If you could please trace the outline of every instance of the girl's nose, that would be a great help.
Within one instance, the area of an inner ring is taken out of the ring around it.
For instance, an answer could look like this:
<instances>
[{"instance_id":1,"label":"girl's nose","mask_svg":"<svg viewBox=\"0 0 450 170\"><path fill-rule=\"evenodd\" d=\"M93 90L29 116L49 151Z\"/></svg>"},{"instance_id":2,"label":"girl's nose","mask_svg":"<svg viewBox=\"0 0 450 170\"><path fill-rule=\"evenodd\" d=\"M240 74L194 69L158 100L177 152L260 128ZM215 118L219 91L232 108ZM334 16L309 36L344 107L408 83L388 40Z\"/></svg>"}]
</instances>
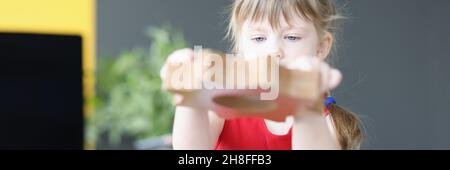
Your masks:
<instances>
[{"instance_id":1,"label":"girl's nose","mask_svg":"<svg viewBox=\"0 0 450 170\"><path fill-rule=\"evenodd\" d=\"M269 56L279 57L277 58L282 59L284 57L282 53L283 52L273 52L269 54L271 55Z\"/></svg>"},{"instance_id":2,"label":"girl's nose","mask_svg":"<svg viewBox=\"0 0 450 170\"><path fill-rule=\"evenodd\" d=\"M276 57L281 58L282 56L280 52L276 52L278 53L273 53L269 55L272 56Z\"/></svg>"},{"instance_id":3,"label":"girl's nose","mask_svg":"<svg viewBox=\"0 0 450 170\"><path fill-rule=\"evenodd\" d=\"M268 52L270 56L278 57L278 58L282 59L283 57L283 51L279 41L273 41L270 45L270 46L267 52Z\"/></svg>"}]
</instances>

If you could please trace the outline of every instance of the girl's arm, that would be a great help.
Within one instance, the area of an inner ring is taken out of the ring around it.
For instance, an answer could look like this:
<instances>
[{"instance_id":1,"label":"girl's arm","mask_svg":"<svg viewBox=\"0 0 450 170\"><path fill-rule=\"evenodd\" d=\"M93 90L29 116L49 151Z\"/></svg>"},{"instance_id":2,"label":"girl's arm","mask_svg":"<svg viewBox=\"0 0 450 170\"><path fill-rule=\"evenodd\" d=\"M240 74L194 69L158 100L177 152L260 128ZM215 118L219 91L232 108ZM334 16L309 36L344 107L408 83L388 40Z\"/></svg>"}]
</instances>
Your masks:
<instances>
[{"instance_id":1,"label":"girl's arm","mask_svg":"<svg viewBox=\"0 0 450 170\"><path fill-rule=\"evenodd\" d=\"M292 135L292 148L297 150L301 150L324 149L342 149L336 136L336 130L330 115L325 117L322 113L316 113L316 111L311 111L306 107L300 107L299 111L296 115L293 126ZM331 68L328 64L323 61L318 61L317 58L303 58L303 60L298 60L292 63L299 69L305 69L304 67L308 65L313 66L318 68L321 74L321 91L324 92L336 88L342 80L342 74L337 69Z\"/></svg>"},{"instance_id":2,"label":"girl's arm","mask_svg":"<svg viewBox=\"0 0 450 170\"><path fill-rule=\"evenodd\" d=\"M294 121L292 133L292 148L295 150L337 150L341 148L337 139L334 127L330 116L325 117L321 114L313 113L299 113L300 116L297 116Z\"/></svg>"},{"instance_id":3,"label":"girl's arm","mask_svg":"<svg viewBox=\"0 0 450 170\"><path fill-rule=\"evenodd\" d=\"M217 140L223 128L224 120L223 120L213 113L201 107L206 103L200 100L191 100L188 106L178 106L176 107L174 123L172 135L173 147L175 149L183 149L187 150L196 149L214 149ZM170 55L161 70L160 75L163 81L167 76L167 64L171 62L185 62L194 59L194 53L192 49L182 49L174 52ZM174 95L175 103L183 102L183 100L180 95ZM200 95L195 97L201 98Z\"/></svg>"},{"instance_id":4,"label":"girl's arm","mask_svg":"<svg viewBox=\"0 0 450 170\"><path fill-rule=\"evenodd\" d=\"M193 108L192 107L178 106L176 110L173 131L173 148L177 150L179 149L184 150L207 150L214 149L218 138L223 128L224 120L218 117L212 112L208 112L208 110Z\"/></svg>"}]
</instances>

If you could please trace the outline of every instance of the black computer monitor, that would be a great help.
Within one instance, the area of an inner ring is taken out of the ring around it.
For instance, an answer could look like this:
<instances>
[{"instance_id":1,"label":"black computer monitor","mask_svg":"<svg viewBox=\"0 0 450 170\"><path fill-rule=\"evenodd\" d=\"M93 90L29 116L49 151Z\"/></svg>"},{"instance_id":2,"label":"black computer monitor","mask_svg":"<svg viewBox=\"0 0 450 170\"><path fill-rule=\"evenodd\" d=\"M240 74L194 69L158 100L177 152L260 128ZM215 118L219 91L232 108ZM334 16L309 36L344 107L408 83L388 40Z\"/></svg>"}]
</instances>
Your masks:
<instances>
[{"instance_id":1,"label":"black computer monitor","mask_svg":"<svg viewBox=\"0 0 450 170\"><path fill-rule=\"evenodd\" d=\"M82 79L82 37L76 36L22 33L0 33L0 149L83 149L83 112Z\"/></svg>"}]
</instances>

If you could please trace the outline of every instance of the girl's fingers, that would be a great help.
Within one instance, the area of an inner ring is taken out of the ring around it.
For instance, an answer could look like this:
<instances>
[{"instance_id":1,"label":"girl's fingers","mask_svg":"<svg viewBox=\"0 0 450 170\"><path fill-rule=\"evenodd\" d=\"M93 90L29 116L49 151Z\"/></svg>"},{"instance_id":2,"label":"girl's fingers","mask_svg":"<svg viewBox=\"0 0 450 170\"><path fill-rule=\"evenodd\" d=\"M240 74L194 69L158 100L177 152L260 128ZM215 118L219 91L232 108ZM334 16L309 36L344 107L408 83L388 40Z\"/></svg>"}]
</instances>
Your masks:
<instances>
[{"instance_id":1,"label":"girl's fingers","mask_svg":"<svg viewBox=\"0 0 450 170\"><path fill-rule=\"evenodd\" d=\"M160 71L160 76L163 80L166 76L167 72L167 64L176 63L182 62L190 60L193 60L194 56L194 54L193 50L189 48L184 48L186 49L181 49L176 51L169 55L167 59L165 64L163 66Z\"/></svg>"},{"instance_id":2,"label":"girl's fingers","mask_svg":"<svg viewBox=\"0 0 450 170\"><path fill-rule=\"evenodd\" d=\"M323 63L321 67L321 90L324 92L331 90L337 87L340 83L342 79L342 75L340 71L336 69L330 67L329 64L325 63Z\"/></svg>"},{"instance_id":3,"label":"girl's fingers","mask_svg":"<svg viewBox=\"0 0 450 170\"><path fill-rule=\"evenodd\" d=\"M320 81L320 90L323 92L334 89L335 88L339 85L342 79L342 75L340 71L336 69L330 67L330 65L314 57L300 57L292 61L290 61L286 66L290 69L296 69L306 71L319 71L321 76Z\"/></svg>"},{"instance_id":4,"label":"girl's fingers","mask_svg":"<svg viewBox=\"0 0 450 170\"><path fill-rule=\"evenodd\" d=\"M321 63L320 68L320 75L321 79L320 88L321 92L324 92L330 89L327 88L329 87L328 83L329 85L329 80L331 76L330 75L330 70L331 70L329 65L325 63Z\"/></svg>"},{"instance_id":5,"label":"girl's fingers","mask_svg":"<svg viewBox=\"0 0 450 170\"><path fill-rule=\"evenodd\" d=\"M186 49L181 49L174 52L169 56L167 60L169 63L174 62L181 62L193 59L194 54L193 50L189 48L184 48Z\"/></svg>"},{"instance_id":6,"label":"girl's fingers","mask_svg":"<svg viewBox=\"0 0 450 170\"><path fill-rule=\"evenodd\" d=\"M179 94L174 94L173 99L173 103L175 103L177 105L181 104L183 101L183 96Z\"/></svg>"},{"instance_id":7,"label":"girl's fingers","mask_svg":"<svg viewBox=\"0 0 450 170\"><path fill-rule=\"evenodd\" d=\"M161 69L160 72L160 78L164 80L166 77L167 72L167 68L165 64L164 64Z\"/></svg>"},{"instance_id":8,"label":"girl's fingers","mask_svg":"<svg viewBox=\"0 0 450 170\"><path fill-rule=\"evenodd\" d=\"M330 90L334 89L341 83L342 79L342 74L339 70L335 69L331 69L331 73L330 75L332 76L330 76L328 89Z\"/></svg>"}]
</instances>

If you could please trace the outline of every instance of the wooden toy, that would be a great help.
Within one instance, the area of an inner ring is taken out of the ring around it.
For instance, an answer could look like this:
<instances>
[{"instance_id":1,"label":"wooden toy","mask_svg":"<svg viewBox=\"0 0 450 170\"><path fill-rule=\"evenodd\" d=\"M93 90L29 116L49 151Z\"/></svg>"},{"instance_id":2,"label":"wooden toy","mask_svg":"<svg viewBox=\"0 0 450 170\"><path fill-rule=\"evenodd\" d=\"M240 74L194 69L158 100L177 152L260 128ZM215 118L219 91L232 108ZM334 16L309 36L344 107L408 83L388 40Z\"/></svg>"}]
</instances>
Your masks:
<instances>
[{"instance_id":1,"label":"wooden toy","mask_svg":"<svg viewBox=\"0 0 450 170\"><path fill-rule=\"evenodd\" d=\"M189 105L190 100L203 100L209 109L213 111L221 117L227 119L242 117L256 117L278 121L284 121L287 116L292 115L296 113L301 102L306 102L313 106L313 110L323 113L323 97L319 90L320 76L319 71L306 71L290 69L277 63L277 58L272 56L249 59L242 61L244 57L240 57L239 59L227 57L221 52L208 49L204 49L201 56L203 60L195 60L190 63L172 63L167 66L167 76L163 81L163 90L179 94L183 96L183 101L177 105ZM276 97L268 100L262 98L262 94L272 94L276 92ZM210 77L209 85L217 88L214 89L202 87L205 83L205 78ZM239 63L246 67L238 67ZM185 78L190 81L180 81ZM237 62L234 63L226 60L232 60ZM215 74L210 73L215 69ZM180 73L185 73L184 78ZM186 88L179 88L184 85ZM228 90L227 87L234 87Z\"/></svg>"}]
</instances>

